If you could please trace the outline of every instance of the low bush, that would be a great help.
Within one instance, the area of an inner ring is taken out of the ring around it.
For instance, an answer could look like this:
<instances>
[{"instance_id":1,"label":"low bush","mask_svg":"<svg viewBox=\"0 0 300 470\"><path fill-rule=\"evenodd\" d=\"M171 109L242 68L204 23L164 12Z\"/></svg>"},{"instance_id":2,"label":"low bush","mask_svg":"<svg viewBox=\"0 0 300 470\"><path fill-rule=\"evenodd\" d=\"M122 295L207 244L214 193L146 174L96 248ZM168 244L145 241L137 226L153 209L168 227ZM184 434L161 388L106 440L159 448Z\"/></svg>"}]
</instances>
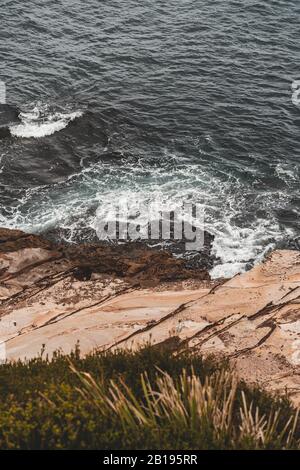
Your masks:
<instances>
[{"instance_id":1,"label":"low bush","mask_svg":"<svg viewBox=\"0 0 300 470\"><path fill-rule=\"evenodd\" d=\"M240 381L225 363L190 355L174 356L167 350L148 347L134 353L122 351L92 354L81 359L78 348L70 357L56 354L52 361L42 357L24 363L19 362L0 365L0 449L6 449L235 449L274 449L299 448L300 424L297 412L285 397L271 396L258 388L252 388Z\"/></svg>"}]
</instances>

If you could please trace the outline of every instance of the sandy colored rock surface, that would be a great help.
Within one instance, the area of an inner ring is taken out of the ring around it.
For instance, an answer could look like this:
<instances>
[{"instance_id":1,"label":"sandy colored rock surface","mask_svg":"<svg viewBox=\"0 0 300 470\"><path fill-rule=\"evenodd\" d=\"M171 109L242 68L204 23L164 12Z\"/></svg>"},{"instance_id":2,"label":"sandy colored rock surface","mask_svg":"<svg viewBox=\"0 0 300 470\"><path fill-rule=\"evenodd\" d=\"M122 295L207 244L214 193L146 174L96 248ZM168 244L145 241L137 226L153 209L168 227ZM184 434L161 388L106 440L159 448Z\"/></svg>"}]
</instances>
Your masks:
<instances>
[{"instance_id":1,"label":"sandy colored rock surface","mask_svg":"<svg viewBox=\"0 0 300 470\"><path fill-rule=\"evenodd\" d=\"M127 338L137 331L157 322L177 309L182 303L195 299L209 291L209 277L206 270L190 270L185 267L183 262L175 259L169 254L147 249L138 245L131 245L127 248L95 245L67 246L55 246L41 237L0 229L0 342L5 343L6 353L8 360L33 358L42 352L50 355L58 349L68 354L79 342L82 353L87 353L94 349L103 349L111 347Z\"/></svg>"},{"instance_id":2,"label":"sandy colored rock surface","mask_svg":"<svg viewBox=\"0 0 300 470\"><path fill-rule=\"evenodd\" d=\"M73 349L79 340L82 353L87 353L94 349L136 348L148 342L154 345L170 342L170 338L174 337L173 346L175 354L180 354L186 350L228 358L241 376L249 382L257 382L269 390L288 393L296 404L300 404L300 253L296 251L275 251L264 262L250 271L223 282L211 282L205 270L201 271L189 270L168 255L135 247L125 250L100 247L80 247L76 258L76 247L68 248L54 246L39 237L25 235L21 232L0 231L0 342L5 343L7 358L11 360L35 357L43 349L45 355L59 349L66 353Z\"/></svg>"}]
</instances>

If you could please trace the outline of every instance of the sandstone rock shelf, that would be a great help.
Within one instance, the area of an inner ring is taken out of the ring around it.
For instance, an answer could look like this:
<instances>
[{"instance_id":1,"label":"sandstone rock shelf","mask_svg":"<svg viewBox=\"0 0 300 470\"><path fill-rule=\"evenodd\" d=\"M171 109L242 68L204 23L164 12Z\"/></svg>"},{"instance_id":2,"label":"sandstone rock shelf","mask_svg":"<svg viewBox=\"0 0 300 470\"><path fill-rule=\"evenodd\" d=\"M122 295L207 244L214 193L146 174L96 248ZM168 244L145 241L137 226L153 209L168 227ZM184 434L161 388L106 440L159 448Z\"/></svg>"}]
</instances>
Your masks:
<instances>
[{"instance_id":1,"label":"sandstone rock shelf","mask_svg":"<svg viewBox=\"0 0 300 470\"><path fill-rule=\"evenodd\" d=\"M148 249L141 245L113 246L88 245L72 246L56 245L38 236L0 229L0 342L4 343L8 360L31 358L41 353L50 354L59 349L67 354L79 342L83 354L96 349L136 348L149 341L154 345L170 343L175 354L180 354L187 350L229 358L241 377L250 382L257 382L268 390L288 393L297 405L300 399L300 252L287 250L275 251L260 265L229 280L211 281L206 270L188 269L183 261L174 259L169 253Z\"/></svg>"}]
</instances>

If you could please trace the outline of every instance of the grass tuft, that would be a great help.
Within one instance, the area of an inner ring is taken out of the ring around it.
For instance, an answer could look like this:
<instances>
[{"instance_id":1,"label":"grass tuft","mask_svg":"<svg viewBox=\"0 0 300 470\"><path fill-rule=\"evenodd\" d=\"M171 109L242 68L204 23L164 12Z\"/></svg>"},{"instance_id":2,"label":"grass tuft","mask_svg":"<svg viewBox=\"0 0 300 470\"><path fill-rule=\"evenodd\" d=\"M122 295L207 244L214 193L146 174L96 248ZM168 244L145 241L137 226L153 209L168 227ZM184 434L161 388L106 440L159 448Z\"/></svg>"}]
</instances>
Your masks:
<instances>
[{"instance_id":1,"label":"grass tuft","mask_svg":"<svg viewBox=\"0 0 300 470\"><path fill-rule=\"evenodd\" d=\"M249 387L239 379L226 363L218 363L212 358L204 359L186 354L175 358L169 350L148 347L134 353L123 351L91 354L81 359L79 349L68 357L57 353L52 361L42 357L29 361L4 364L0 366L0 449L201 449L288 449L300 447L300 423L298 411L294 409L286 397L272 396L256 387Z\"/></svg>"}]
</instances>

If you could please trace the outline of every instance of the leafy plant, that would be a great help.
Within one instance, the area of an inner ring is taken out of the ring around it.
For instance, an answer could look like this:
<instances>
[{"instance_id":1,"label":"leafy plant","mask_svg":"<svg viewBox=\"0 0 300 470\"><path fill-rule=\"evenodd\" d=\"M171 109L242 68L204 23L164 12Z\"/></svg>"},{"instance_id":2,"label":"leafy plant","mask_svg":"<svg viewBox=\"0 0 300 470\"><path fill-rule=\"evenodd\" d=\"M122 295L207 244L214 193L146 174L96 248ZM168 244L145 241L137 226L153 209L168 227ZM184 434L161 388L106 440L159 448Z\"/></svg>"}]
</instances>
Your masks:
<instances>
[{"instance_id":1,"label":"leafy plant","mask_svg":"<svg viewBox=\"0 0 300 470\"><path fill-rule=\"evenodd\" d=\"M69 357L57 353L52 360L44 356L25 362L8 363L0 365L0 449L203 449L266 449L299 448L300 426L298 414L286 397L272 396L256 387L250 387L238 379L226 363L189 354L174 356L168 349L147 347L137 352L120 351L103 353L99 351L82 358L78 347Z\"/></svg>"}]
</instances>

